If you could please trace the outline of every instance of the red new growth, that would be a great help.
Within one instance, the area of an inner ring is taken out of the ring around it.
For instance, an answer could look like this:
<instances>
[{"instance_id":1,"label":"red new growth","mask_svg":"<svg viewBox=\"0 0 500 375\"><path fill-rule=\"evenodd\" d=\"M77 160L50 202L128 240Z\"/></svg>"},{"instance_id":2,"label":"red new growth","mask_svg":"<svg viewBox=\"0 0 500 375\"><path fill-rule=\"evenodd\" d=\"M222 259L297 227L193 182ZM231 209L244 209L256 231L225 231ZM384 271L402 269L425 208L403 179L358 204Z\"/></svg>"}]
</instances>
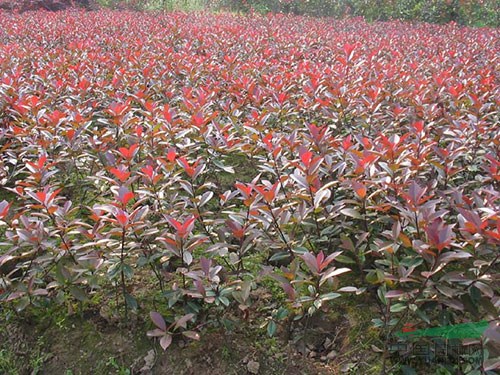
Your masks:
<instances>
[{"instance_id":1,"label":"red new growth","mask_svg":"<svg viewBox=\"0 0 500 375\"><path fill-rule=\"evenodd\" d=\"M137 152L138 146L140 145L136 144L134 144L127 148L125 147L120 147L118 150L122 157L128 160L132 160Z\"/></svg>"},{"instance_id":2,"label":"red new growth","mask_svg":"<svg viewBox=\"0 0 500 375\"><path fill-rule=\"evenodd\" d=\"M184 222L180 222L170 217L167 219L169 223L176 231L176 233L180 238L185 239L192 232L196 218L192 215L191 214Z\"/></svg>"}]
</instances>

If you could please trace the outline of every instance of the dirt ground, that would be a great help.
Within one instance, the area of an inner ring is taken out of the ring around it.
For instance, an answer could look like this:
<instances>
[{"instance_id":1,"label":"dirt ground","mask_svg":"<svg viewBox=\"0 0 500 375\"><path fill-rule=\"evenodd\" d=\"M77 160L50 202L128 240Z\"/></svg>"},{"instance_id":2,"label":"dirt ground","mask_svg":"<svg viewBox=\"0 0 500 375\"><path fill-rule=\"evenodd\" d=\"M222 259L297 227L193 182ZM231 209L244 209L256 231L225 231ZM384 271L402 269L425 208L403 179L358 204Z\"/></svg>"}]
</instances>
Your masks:
<instances>
[{"instance_id":1,"label":"dirt ground","mask_svg":"<svg viewBox=\"0 0 500 375\"><path fill-rule=\"evenodd\" d=\"M45 374L49 375L112 374L126 375L139 374L209 374L213 375L242 374L324 374L357 373L362 369L364 374L377 373L372 365L378 361L379 355L371 350L368 339L360 332L352 332L350 325L360 323L350 321L346 311L339 311L317 318L295 325L288 342L285 338L285 333L279 330L275 338L268 337L265 330L256 323L239 321L229 333L223 328L208 328L202 332L200 342L178 338L165 353L154 340L145 335L149 323L132 316L125 328L115 324L101 311L86 310L82 313L69 316L55 312L43 315L35 315L20 317L9 317L0 330L0 374Z\"/></svg>"}]
</instances>

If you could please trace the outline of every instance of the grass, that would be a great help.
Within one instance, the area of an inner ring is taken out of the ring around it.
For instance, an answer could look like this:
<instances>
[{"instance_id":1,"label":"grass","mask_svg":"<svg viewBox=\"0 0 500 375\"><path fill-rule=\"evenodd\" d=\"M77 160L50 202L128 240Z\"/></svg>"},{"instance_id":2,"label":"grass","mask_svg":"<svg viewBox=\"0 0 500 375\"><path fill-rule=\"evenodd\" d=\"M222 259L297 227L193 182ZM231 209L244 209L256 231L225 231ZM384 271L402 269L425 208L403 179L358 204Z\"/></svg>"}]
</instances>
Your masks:
<instances>
[{"instance_id":1,"label":"grass","mask_svg":"<svg viewBox=\"0 0 500 375\"><path fill-rule=\"evenodd\" d=\"M4 339L2 344L3 348L0 351L0 374L16 375L25 373L24 369L28 367L32 375L40 374L46 361L52 356L45 351L46 342L44 337L38 337L33 343L29 344L26 342L17 342L18 347L16 349L9 341ZM8 328L4 326L1 330L0 337L10 335Z\"/></svg>"},{"instance_id":2,"label":"grass","mask_svg":"<svg viewBox=\"0 0 500 375\"><path fill-rule=\"evenodd\" d=\"M17 375L19 372L16 367L18 367L16 362L17 356L10 350L6 348L1 350L0 351L0 373L5 374Z\"/></svg>"},{"instance_id":3,"label":"grass","mask_svg":"<svg viewBox=\"0 0 500 375\"><path fill-rule=\"evenodd\" d=\"M103 322L98 313L90 310L95 307L91 301L85 304L83 314L67 315L64 306L50 304L46 308L26 311L19 317L9 317L6 310L0 311L2 320L6 322L0 329L0 373L16 375L26 373L56 373L76 375L92 372L105 374L129 375L133 370L133 364L141 361L149 350L157 345L143 333L148 322L137 321L134 326L122 327ZM228 334L221 328L207 327L200 342L179 339L168 353L163 354L161 350L157 350L159 371L165 366L182 374L186 363L193 363L193 369L204 365L203 372L215 369L235 374L243 372L246 366L243 357L260 362L262 374L283 373L288 366L300 366L304 374L317 373L336 367L335 361L330 364L310 364L305 357L290 357L290 345L296 345L284 341L280 334L268 338L265 328L258 328L260 321L251 319L247 321L237 319L235 329ZM378 366L376 357L371 348L372 344L379 345L378 331L370 328L370 311L358 308L364 296L355 296L340 303L332 300L326 313L332 325L327 334L330 337L340 330L339 340L343 347L338 359L343 365L353 363L352 373L374 373ZM282 298L282 291L280 287L272 292L261 303L273 302L275 298ZM370 366L352 360L353 354L371 362ZM22 342L21 350L28 356L18 356L15 341ZM207 365L203 358L209 353L214 359L212 364ZM185 350L179 347L178 342L184 342ZM295 365L289 363L296 359ZM320 330L317 334L324 335Z\"/></svg>"},{"instance_id":4,"label":"grass","mask_svg":"<svg viewBox=\"0 0 500 375\"><path fill-rule=\"evenodd\" d=\"M98 4L105 7L115 8L121 6L136 8L142 10L146 10L150 11L159 10L173 11L177 10L186 11L200 11L206 9L207 5L207 0L152 0L139 2L131 0L120 1L118 0L97 0Z\"/></svg>"}]
</instances>

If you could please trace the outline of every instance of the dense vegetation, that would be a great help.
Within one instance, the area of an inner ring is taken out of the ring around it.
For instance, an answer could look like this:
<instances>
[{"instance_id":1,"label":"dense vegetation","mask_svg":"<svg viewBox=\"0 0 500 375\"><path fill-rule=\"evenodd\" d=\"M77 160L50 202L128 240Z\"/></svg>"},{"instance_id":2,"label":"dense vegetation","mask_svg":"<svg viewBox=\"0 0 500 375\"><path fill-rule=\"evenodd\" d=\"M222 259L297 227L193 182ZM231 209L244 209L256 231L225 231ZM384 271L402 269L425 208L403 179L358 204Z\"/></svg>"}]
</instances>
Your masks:
<instances>
[{"instance_id":1,"label":"dense vegetation","mask_svg":"<svg viewBox=\"0 0 500 375\"><path fill-rule=\"evenodd\" d=\"M496 0L242 0L99 0L101 4L112 7L123 6L134 7L138 9L197 9L228 10L242 12L256 11L261 13L274 12L280 12L316 16L328 16L337 18L352 17L363 17L369 21L394 19L415 20L438 23L456 22L463 25L486 26L500 27L500 3Z\"/></svg>"},{"instance_id":2,"label":"dense vegetation","mask_svg":"<svg viewBox=\"0 0 500 375\"><path fill-rule=\"evenodd\" d=\"M44 10L55 11L76 7L95 10L102 6L115 9L185 11L201 10L220 11L228 11L242 13L250 13L255 12L263 14L270 12L321 17L327 16L339 19L349 17L362 17L368 21L386 21L392 19L438 23L456 22L461 25L500 27L500 3L496 0L74 0L20 0L14 1L0 0L0 9L23 11Z\"/></svg>"},{"instance_id":3,"label":"dense vegetation","mask_svg":"<svg viewBox=\"0 0 500 375\"><path fill-rule=\"evenodd\" d=\"M338 20L294 16L191 13L69 12L0 13L0 175L2 186L0 204L0 307L7 320L59 305L71 314L106 305L125 323L134 315L149 322L149 332L165 350L179 337L198 340L209 327L231 328L254 320L266 335L294 340L295 328L362 295L380 341L380 373L398 368L398 362L390 357L388 346L394 335L409 321L416 327L495 319L498 311L498 273L500 233L499 29L475 29L450 25L410 24L399 21L367 23L360 19ZM264 289L272 295L267 308L254 309ZM474 371L494 369L488 358Z\"/></svg>"}]
</instances>

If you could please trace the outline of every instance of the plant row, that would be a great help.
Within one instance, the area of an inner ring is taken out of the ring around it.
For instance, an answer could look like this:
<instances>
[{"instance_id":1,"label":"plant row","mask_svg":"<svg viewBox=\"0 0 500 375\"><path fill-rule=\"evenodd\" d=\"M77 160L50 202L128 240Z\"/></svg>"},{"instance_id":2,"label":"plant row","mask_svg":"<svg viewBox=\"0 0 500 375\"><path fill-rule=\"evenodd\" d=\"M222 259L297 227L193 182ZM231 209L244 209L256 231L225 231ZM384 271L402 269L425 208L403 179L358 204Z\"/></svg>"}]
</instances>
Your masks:
<instances>
[{"instance_id":1,"label":"plant row","mask_svg":"<svg viewBox=\"0 0 500 375\"><path fill-rule=\"evenodd\" d=\"M0 301L17 312L58 302L71 310L112 289L123 316L146 309L148 298L154 295L156 308L150 314L155 329L149 332L166 349L177 334L196 340L206 324L227 324L230 319L246 319L259 289L277 284L283 290L263 322L268 334L332 307L332 300L372 293L380 308L373 321L387 339L411 319L422 326L496 318L498 310L499 205L500 165L498 41L500 31L395 22L368 24L358 20L339 21L294 17L191 14L141 14L103 11L88 13L75 12L10 14L0 13L2 32L0 39L1 183ZM137 292L146 281L148 293Z\"/></svg>"}]
</instances>

